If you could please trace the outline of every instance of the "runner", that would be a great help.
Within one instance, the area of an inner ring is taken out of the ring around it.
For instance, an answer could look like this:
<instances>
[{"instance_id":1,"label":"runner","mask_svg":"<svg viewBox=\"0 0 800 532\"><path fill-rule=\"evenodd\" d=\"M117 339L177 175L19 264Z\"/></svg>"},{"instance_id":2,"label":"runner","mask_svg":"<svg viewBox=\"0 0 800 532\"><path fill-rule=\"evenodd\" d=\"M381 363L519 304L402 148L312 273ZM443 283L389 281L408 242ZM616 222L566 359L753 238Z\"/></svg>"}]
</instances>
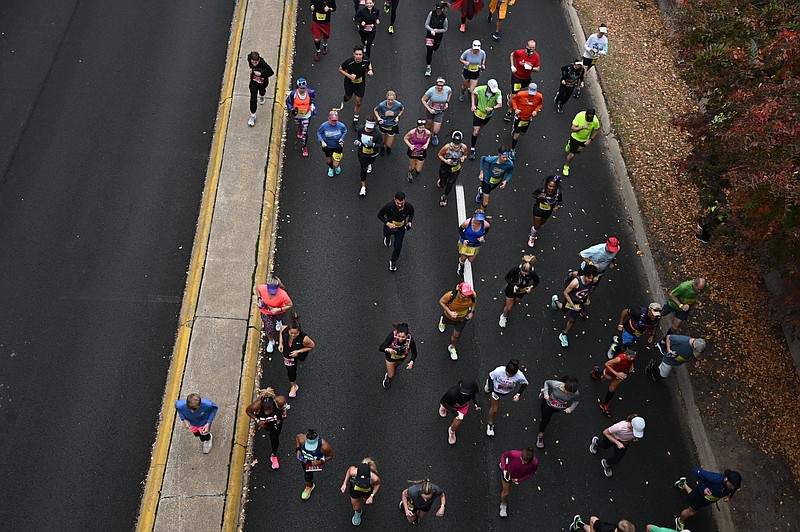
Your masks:
<instances>
[{"instance_id":1,"label":"runner","mask_svg":"<svg viewBox=\"0 0 800 532\"><path fill-rule=\"evenodd\" d=\"M492 34L492 38L496 41L500 41L500 32L508 11L508 7L515 5L515 0L491 0L489 8L489 14L487 18L487 22L491 22L496 11L498 12L498 19L497 19L495 32Z\"/></svg>"},{"instance_id":2,"label":"runner","mask_svg":"<svg viewBox=\"0 0 800 532\"><path fill-rule=\"evenodd\" d=\"M533 213L533 222L528 241L528 247L534 247L536 241L538 232L550 216L562 207L562 194L560 186L561 180L560 176L556 175L551 175L546 178L543 186L536 189L532 194L534 198Z\"/></svg>"},{"instance_id":3,"label":"runner","mask_svg":"<svg viewBox=\"0 0 800 532\"><path fill-rule=\"evenodd\" d=\"M595 65L600 58L605 56L608 52L607 25L603 23L598 27L598 32L590 35L584 44L582 52L583 65L586 74ZM581 91L580 86L573 96L577 99L580 95Z\"/></svg>"},{"instance_id":4,"label":"runner","mask_svg":"<svg viewBox=\"0 0 800 532\"><path fill-rule=\"evenodd\" d=\"M689 313L692 308L698 308L701 304L699 300L705 292L708 287L707 280L701 276L693 280L688 280L681 283L668 294L668 300L663 306L663 314L675 313L672 322L667 334L677 333L680 329L682 322L689 318Z\"/></svg>"},{"instance_id":5,"label":"runner","mask_svg":"<svg viewBox=\"0 0 800 532\"><path fill-rule=\"evenodd\" d=\"M293 304L285 289L279 278L275 276L270 276L267 280L267 284L258 285L257 290L258 294L257 305L260 309L261 316L263 327L262 335L265 335L268 340L266 348L267 353L273 353L275 345L275 332L280 330L283 326L282 319L286 311L292 308Z\"/></svg>"},{"instance_id":6,"label":"runner","mask_svg":"<svg viewBox=\"0 0 800 532\"><path fill-rule=\"evenodd\" d=\"M582 58L577 58L573 64L567 65L561 68L561 78L558 91L554 99L557 109L559 114L563 113L563 107L573 93L576 88L579 90L584 86L584 72Z\"/></svg>"},{"instance_id":7,"label":"runner","mask_svg":"<svg viewBox=\"0 0 800 532\"><path fill-rule=\"evenodd\" d=\"M463 134L457 130L452 133L450 142L446 144L439 150L438 155L440 160L439 175L437 186L444 191L440 199L440 206L445 207L447 204L448 197L458 179L463 162L467 159L468 147L462 142Z\"/></svg>"},{"instance_id":8,"label":"runner","mask_svg":"<svg viewBox=\"0 0 800 532\"><path fill-rule=\"evenodd\" d=\"M460 90L459 101L464 102L467 91L470 95L477 86L477 81L481 72L486 69L486 52L481 49L481 44L480 40L473 40L471 48L462 53L459 60L463 64L462 74L463 82Z\"/></svg>"},{"instance_id":9,"label":"runner","mask_svg":"<svg viewBox=\"0 0 800 532\"><path fill-rule=\"evenodd\" d=\"M540 393L542 418L539 425L539 431L536 442L536 447L541 449L545 447L544 438L544 432L553 415L559 412L570 414L575 411L579 403L580 397L580 393L577 388L578 384L578 379L572 376L566 375L560 380L546 380Z\"/></svg>"},{"instance_id":10,"label":"runner","mask_svg":"<svg viewBox=\"0 0 800 532\"><path fill-rule=\"evenodd\" d=\"M521 302L522 298L538 286L540 280L538 275L534 270L533 266L536 260L535 255L524 255L521 262L518 266L511 269L505 276L506 285L504 290L505 300L505 304L499 319L499 326L504 329L507 324L507 317L511 310Z\"/></svg>"},{"instance_id":11,"label":"runner","mask_svg":"<svg viewBox=\"0 0 800 532\"><path fill-rule=\"evenodd\" d=\"M446 83L444 78L438 77L434 86L428 89L421 99L427 113L427 120L426 127L433 132L433 146L438 146L439 142L438 135L442 125L443 119L443 112L448 108L452 94L452 89L444 83Z\"/></svg>"},{"instance_id":12,"label":"runner","mask_svg":"<svg viewBox=\"0 0 800 532\"><path fill-rule=\"evenodd\" d=\"M602 383L610 381L608 389L603 400L599 405L600 411L610 418L610 403L616 391L624 380L635 371L634 362L637 357L637 351L627 345L623 344L621 353L611 352L612 358L605 363L603 369L598 365L594 366L590 373L592 379L600 379Z\"/></svg>"},{"instance_id":13,"label":"runner","mask_svg":"<svg viewBox=\"0 0 800 532\"><path fill-rule=\"evenodd\" d=\"M624 308L621 312L619 320L618 330L621 334L613 337L611 346L608 351L609 358L612 358L612 354L620 344L628 346L635 344L641 336L648 335L648 343L653 343L655 335L659 327L662 314L662 306L656 302L652 302L648 307L632 308Z\"/></svg>"},{"instance_id":14,"label":"runner","mask_svg":"<svg viewBox=\"0 0 800 532\"><path fill-rule=\"evenodd\" d=\"M655 382L665 379L669 376L673 368L680 366L687 362L692 361L696 368L700 366L701 361L698 357L703 354L707 347L707 343L705 339L701 338L693 338L688 336L671 334L666 336L659 342L656 345L662 355L662 360L660 364L656 364L655 360L651 359L645 368L645 373Z\"/></svg>"},{"instance_id":15,"label":"runner","mask_svg":"<svg viewBox=\"0 0 800 532\"><path fill-rule=\"evenodd\" d=\"M425 41L426 47L426 65L425 76L428 77L432 75L432 68L431 68L433 53L439 49L442 40L449 27L448 20L445 11L449 5L449 2L438 1L435 5L434 10L430 11L425 21L426 37Z\"/></svg>"},{"instance_id":16,"label":"runner","mask_svg":"<svg viewBox=\"0 0 800 532\"><path fill-rule=\"evenodd\" d=\"M341 173L341 163L344 141L347 131L346 126L338 121L338 112L335 110L331 110L328 115L328 120L321 125L317 132L317 138L322 147L328 167L327 175L331 178Z\"/></svg>"},{"instance_id":17,"label":"runner","mask_svg":"<svg viewBox=\"0 0 800 532\"><path fill-rule=\"evenodd\" d=\"M296 448L297 458L300 462L304 472L304 478L306 485L301 495L301 500L308 500L310 497L315 487L314 480L314 472L322 472L324 464L330 461L333 457L333 450L327 441L319 436L316 430L310 428L306 434L300 433L296 435Z\"/></svg>"},{"instance_id":18,"label":"runner","mask_svg":"<svg viewBox=\"0 0 800 532\"><path fill-rule=\"evenodd\" d=\"M499 466L502 473L502 477L501 481L502 487L500 498L499 516L503 518L507 517L507 505L510 493L510 489L512 483L517 485L530 479L536 473L538 466L538 460L534 455L534 451L533 447L527 447L523 450L512 450L504 452L501 456L501 460Z\"/></svg>"},{"instance_id":19,"label":"runner","mask_svg":"<svg viewBox=\"0 0 800 532\"><path fill-rule=\"evenodd\" d=\"M674 484L676 488L686 492L689 506L682 511L680 516L676 518L675 523L677 531L684 531L685 521L696 514L699 510L720 500L729 501L740 488L742 479L740 473L729 469L721 473L715 473L697 467L693 472L698 485L694 490L688 483L686 477L682 477Z\"/></svg>"},{"instance_id":20,"label":"runner","mask_svg":"<svg viewBox=\"0 0 800 532\"><path fill-rule=\"evenodd\" d=\"M417 353L417 346L409 331L409 327L407 323L401 323L393 325L393 330L380 345L378 350L385 354L386 372L381 385L385 389L389 389L393 378L394 378L397 366L404 362L411 355L406 366L406 370L413 369Z\"/></svg>"},{"instance_id":21,"label":"runner","mask_svg":"<svg viewBox=\"0 0 800 532\"><path fill-rule=\"evenodd\" d=\"M480 203L484 211L488 209L489 197L490 193L496 188L502 189L506 187L513 175L514 165L510 157L510 152L508 146L499 146L497 156L482 156L480 160L480 171L478 177L480 183L475 200L476 203ZM473 158L474 148L470 149L470 158Z\"/></svg>"},{"instance_id":22,"label":"runner","mask_svg":"<svg viewBox=\"0 0 800 532\"><path fill-rule=\"evenodd\" d=\"M346 102L355 94L355 99L353 121L354 127L357 127L362 101L365 94L366 79L366 75L373 76L373 69L369 57L365 57L364 52L361 46L356 46L353 53L353 57L343 62L337 71L344 76L344 96L339 107L340 111Z\"/></svg>"},{"instance_id":23,"label":"runner","mask_svg":"<svg viewBox=\"0 0 800 532\"><path fill-rule=\"evenodd\" d=\"M510 102L511 97L518 92L531 84L532 72L540 72L540 58L538 52L535 51L536 45L536 41L532 39L527 41L526 48L522 49L516 50L510 54L511 86L508 96L507 104L509 108L504 117L505 122L510 122L513 115Z\"/></svg>"},{"instance_id":24,"label":"runner","mask_svg":"<svg viewBox=\"0 0 800 532\"><path fill-rule=\"evenodd\" d=\"M414 178L420 174L423 168L425 159L427 155L427 149L431 141L432 135L430 131L426 127L426 120L421 118L417 120L417 126L406 134L403 139L408 148L407 153L409 160L409 167L407 175L407 180L409 183L413 182Z\"/></svg>"},{"instance_id":25,"label":"runner","mask_svg":"<svg viewBox=\"0 0 800 532\"><path fill-rule=\"evenodd\" d=\"M579 531L588 532L635 532L635 525L626 519L621 520L616 523L604 522L595 516L591 516L588 523L584 522L579 514L574 516L573 520L569 528L570 532L575 532Z\"/></svg>"},{"instance_id":26,"label":"runner","mask_svg":"<svg viewBox=\"0 0 800 532\"><path fill-rule=\"evenodd\" d=\"M396 11L400 0L385 0L384 7L384 11L390 13L390 24L388 27L388 34L394 34L395 30L394 26L396 18Z\"/></svg>"},{"instance_id":27,"label":"runner","mask_svg":"<svg viewBox=\"0 0 800 532\"><path fill-rule=\"evenodd\" d=\"M543 103L543 97L538 91L538 87L536 83L530 83L528 87L517 92L511 99L511 108L514 118L512 133L512 157L516 158L516 146L518 141L528 130L532 118L538 114L542 107Z\"/></svg>"},{"instance_id":28,"label":"runner","mask_svg":"<svg viewBox=\"0 0 800 532\"><path fill-rule=\"evenodd\" d=\"M595 108L589 108L584 111L579 112L574 118L571 125L571 134L565 147L567 154L565 163L562 169L562 176L567 177L570 172L570 165L573 158L584 150L597 136L601 127L599 121L595 115Z\"/></svg>"},{"instance_id":29,"label":"runner","mask_svg":"<svg viewBox=\"0 0 800 532\"><path fill-rule=\"evenodd\" d=\"M443 517L445 513L446 496L443 490L428 479L409 481L408 482L413 485L402 491L400 505L400 509L404 511L406 518L408 522L415 525L419 524L421 518L432 509L433 502L440 498L440 507L436 514L437 517Z\"/></svg>"},{"instance_id":30,"label":"runner","mask_svg":"<svg viewBox=\"0 0 800 532\"><path fill-rule=\"evenodd\" d=\"M502 108L502 95L498 88L497 80L489 79L486 86L479 86L474 89L471 94L473 117L473 129L471 139L470 155L469 156L470 160L474 160L476 156L475 146L481 130L490 120L495 110Z\"/></svg>"},{"instance_id":31,"label":"runner","mask_svg":"<svg viewBox=\"0 0 800 532\"><path fill-rule=\"evenodd\" d=\"M582 272L587 265L594 265L597 269L597 274L590 290L589 295L593 295L607 271L615 268L616 264L615 258L620 250L620 245L619 241L616 237L612 236L607 238L606 242L597 244L583 250L578 254L582 261L579 268ZM569 279L574 279L579 273L570 269L568 276ZM581 312L581 318L588 318L585 308Z\"/></svg>"},{"instance_id":32,"label":"runner","mask_svg":"<svg viewBox=\"0 0 800 532\"><path fill-rule=\"evenodd\" d=\"M393 272L397 270L396 264L399 258L403 243L406 231L411 230L414 214L414 208L410 203L406 201L406 195L401 191L397 191L394 196L392 201L385 204L379 212L378 217L383 224L383 233L384 237L383 242L386 247L393 246L393 251L389 263L389 271Z\"/></svg>"},{"instance_id":33,"label":"runner","mask_svg":"<svg viewBox=\"0 0 800 532\"><path fill-rule=\"evenodd\" d=\"M454 289L445 293L439 300L439 304L443 312L438 324L438 328L439 332L444 333L447 325L453 325L453 332L447 349L452 360L458 360L458 355L455 347L462 333L467 321L472 319L475 312L477 295L471 285L465 281L457 285Z\"/></svg>"},{"instance_id":34,"label":"runner","mask_svg":"<svg viewBox=\"0 0 800 532\"><path fill-rule=\"evenodd\" d=\"M463 276L466 262L468 259L472 264L476 258L482 245L485 241L485 237L491 227L487 220L483 209L479 208L474 211L474 216L466 219L459 227L459 235L458 248L459 258L457 270L457 275Z\"/></svg>"},{"instance_id":35,"label":"runner","mask_svg":"<svg viewBox=\"0 0 800 532\"><path fill-rule=\"evenodd\" d=\"M377 27L380 23L379 16L379 12L374 5L374 0L365 0L364 5L358 9L355 15L355 20L359 33L361 42L364 47L364 53L367 58L371 57L371 52L377 29Z\"/></svg>"},{"instance_id":36,"label":"runner","mask_svg":"<svg viewBox=\"0 0 800 532\"><path fill-rule=\"evenodd\" d=\"M383 145L380 150L380 155L386 154L387 155L391 154L395 135L399 132L398 122L405 109L403 104L397 100L395 91L389 90L386 94L386 99L378 104L374 110L375 115L377 118L379 129L382 135Z\"/></svg>"},{"instance_id":37,"label":"runner","mask_svg":"<svg viewBox=\"0 0 800 532\"><path fill-rule=\"evenodd\" d=\"M451 424L448 428L448 443L453 446L456 442L456 432L458 428L462 423L469 410L470 400L474 404L476 412L480 412L481 408L476 399L476 394L479 392L477 383L471 379L462 379L459 384L449 389L442 397L440 401L439 414L442 417L446 417L448 412L452 412L455 416Z\"/></svg>"},{"instance_id":38,"label":"runner","mask_svg":"<svg viewBox=\"0 0 800 532\"><path fill-rule=\"evenodd\" d=\"M376 128L377 122L377 118L372 114L366 118L365 125L357 129L357 137L353 144L357 147L357 154L360 166L360 181L361 187L359 193L360 196L366 196L366 183L367 175L373 172L373 164L377 158L383 145L381 132Z\"/></svg>"},{"instance_id":39,"label":"runner","mask_svg":"<svg viewBox=\"0 0 800 532\"><path fill-rule=\"evenodd\" d=\"M381 485L381 481L378 475L376 463L374 459L367 457L357 466L350 466L346 471L343 482L339 490L343 493L348 492L352 508L354 512L351 522L354 526L359 526L361 523L363 511L362 499L366 505L372 504L376 495L380 489Z\"/></svg>"},{"instance_id":40,"label":"runner","mask_svg":"<svg viewBox=\"0 0 800 532\"><path fill-rule=\"evenodd\" d=\"M288 378L290 382L290 388L289 397L294 399L299 389L297 382L297 363L305 360L310 352L315 348L315 344L313 340L301 330L298 312L292 312L289 324L282 327L280 331L278 350L283 354L283 359L287 372Z\"/></svg>"},{"instance_id":41,"label":"runner","mask_svg":"<svg viewBox=\"0 0 800 532\"><path fill-rule=\"evenodd\" d=\"M336 9L336 0L311 0L311 8L312 22L311 29L314 41L315 50L314 61L320 60L320 54L325 55L328 53L328 41L330 37L330 25L331 15Z\"/></svg>"},{"instance_id":42,"label":"runner","mask_svg":"<svg viewBox=\"0 0 800 532\"><path fill-rule=\"evenodd\" d=\"M625 454L630 443L637 442L644 437L645 420L637 414L629 414L626 420L617 423L605 429L604 428L602 441L596 435L592 438L589 450L591 454L596 454L599 448L606 449L613 448L613 456L609 459L602 458L601 462L605 476L609 478L613 476L612 466L616 465L621 461Z\"/></svg>"},{"instance_id":43,"label":"runner","mask_svg":"<svg viewBox=\"0 0 800 532\"><path fill-rule=\"evenodd\" d=\"M460 12L460 32L464 33L466 30L466 22L473 19L476 15L480 13L484 6L483 0L456 0L453 5L454 9L458 9Z\"/></svg>"},{"instance_id":44,"label":"runner","mask_svg":"<svg viewBox=\"0 0 800 532\"><path fill-rule=\"evenodd\" d=\"M250 97L249 109L251 114L248 121L248 126L254 126L256 118L257 104L264 104L266 100L265 96L270 77L275 74L273 70L260 55L257 51L251 51L248 55L248 61L250 81L249 83Z\"/></svg>"},{"instance_id":45,"label":"runner","mask_svg":"<svg viewBox=\"0 0 800 532\"><path fill-rule=\"evenodd\" d=\"M280 466L277 454L279 446L279 439L283 426L283 422L286 418L290 407L286 402L286 397L276 394L273 388L269 387L259 391L257 399L246 408L246 413L256 424L256 430L264 429L268 432L271 445L271 453L270 458L272 470L277 470Z\"/></svg>"},{"instance_id":46,"label":"runner","mask_svg":"<svg viewBox=\"0 0 800 532\"><path fill-rule=\"evenodd\" d=\"M522 371L519 370L519 360L515 359L511 359L505 366L499 366L489 373L483 390L490 395L490 406L486 430L486 434L491 437L495 435L494 424L494 418L499 410L500 402L500 398L509 395L516 387L519 383L519 391L512 396L512 402L518 402L525 389L528 385L528 381Z\"/></svg>"},{"instance_id":47,"label":"runner","mask_svg":"<svg viewBox=\"0 0 800 532\"><path fill-rule=\"evenodd\" d=\"M551 307L555 310L560 310L565 313L569 310L569 315L567 323L559 335L559 339L562 347L566 348L569 346L568 335L577 318L582 315L582 310L584 306L590 305L589 295L594 279L597 274L597 266L590 264L585 267L579 275L578 275L567 284L563 292L565 302L561 302L558 295L553 295L551 299ZM568 278L572 271L571 269L568 273Z\"/></svg>"},{"instance_id":48,"label":"runner","mask_svg":"<svg viewBox=\"0 0 800 532\"><path fill-rule=\"evenodd\" d=\"M308 136L308 130L311 117L316 115L317 111L315 103L315 90L307 88L307 82L305 78L299 78L297 81L297 88L292 90L286 98L286 105L287 109L292 115L298 127L297 139L302 139L302 157L308 157L309 153L307 148Z\"/></svg>"},{"instance_id":49,"label":"runner","mask_svg":"<svg viewBox=\"0 0 800 532\"><path fill-rule=\"evenodd\" d=\"M203 454L208 454L212 450L213 444L213 436L210 431L212 423L217 413L218 407L214 402L203 398L198 393L190 393L185 400L178 400L174 403L174 407L178 415L184 426L192 432L201 441Z\"/></svg>"}]
</instances>

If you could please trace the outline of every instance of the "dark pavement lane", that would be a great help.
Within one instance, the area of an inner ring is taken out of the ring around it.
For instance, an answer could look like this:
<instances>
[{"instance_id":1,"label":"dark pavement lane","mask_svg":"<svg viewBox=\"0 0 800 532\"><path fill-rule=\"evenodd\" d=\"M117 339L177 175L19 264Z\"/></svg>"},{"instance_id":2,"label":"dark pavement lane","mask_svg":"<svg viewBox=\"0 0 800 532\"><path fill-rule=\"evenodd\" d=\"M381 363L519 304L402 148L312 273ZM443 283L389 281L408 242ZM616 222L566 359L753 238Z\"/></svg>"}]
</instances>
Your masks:
<instances>
[{"instance_id":1,"label":"dark pavement lane","mask_svg":"<svg viewBox=\"0 0 800 532\"><path fill-rule=\"evenodd\" d=\"M129 529L135 522L174 338L217 108L233 2L188 4L155 2L53 2L11 0L0 7L0 92L3 96L0 159L0 289L4 301L0 326L0 414L4 423L0 443L0 469L6 490L0 506L0 519L8 530L97 529Z\"/></svg>"},{"instance_id":2,"label":"dark pavement lane","mask_svg":"<svg viewBox=\"0 0 800 532\"><path fill-rule=\"evenodd\" d=\"M611 179L602 141L577 158L565 186L565 208L545 225L536 252L542 284L510 315L508 328L501 333L497 323L502 306L503 277L525 251L530 222L530 194L562 161L571 117L589 103L587 99L571 100L564 115L556 114L552 102L561 66L570 62L576 52L560 3L533 1L529 19L518 7L505 26L501 44L490 41L491 28L483 14L460 35L456 13L450 13L451 28L433 62L434 78L424 78L423 22L430 6L402 2L395 36L390 37L383 26L375 42L375 76L368 81L364 110L373 108L391 88L408 108L400 130L405 134L423 112L419 99L440 73L456 91L460 83L460 65L455 58L476 38L482 39L489 55L487 79L494 76L507 91L509 52L524 45L529 35L537 39L544 71L533 79L539 83L547 103L521 144L512 186L491 195L492 230L474 268L479 310L461 338L458 362L451 362L446 351L449 336L437 333L438 297L456 284L456 204L438 207L437 162L430 153L423 174L413 185L405 182L407 159L403 147L378 160L368 182L368 197L358 198L358 165L349 133L342 175L329 180L318 144L311 142L311 157L303 159L290 127L281 196L276 266L302 316L303 328L319 345L299 370L299 390L282 435L280 470L270 470L268 438L257 436L246 529L255 530L275 521L302 530L350 530L349 500L338 491L346 467L369 455L376 459L384 484L373 507L366 510L361 528L393 530L406 526L396 505L406 480L429 477L447 493L447 515L441 520L428 515L421 526L449 530L564 530L575 513L599 515L608 521L628 517L642 530L648 521L667 526L685 502L671 484L697 464L687 432L665 389L646 381L642 370L653 350L642 350L637 373L618 393L611 420L600 414L596 402L606 388L588 378L589 368L602 362L622 306L648 304L636 245ZM446 441L448 423L437 415L438 399L464 375L483 381L488 372L513 357L521 358L531 384L519 404L503 403L494 439L487 438L472 411L451 448ZM582 403L574 414L557 416L546 432L547 449L537 452L541 467L531 482L512 488L508 520L497 517L500 483L496 469L502 451L534 444L539 411L537 391L544 379L572 372L581 379ZM591 307L591 319L576 325L569 349L561 349L557 336L563 317L548 308L550 296L560 290L566 268L576 267L579 250L604 240L608 233L621 238L620 268L607 275ZM331 53L315 65L306 7L300 10L294 71L316 89L321 116L312 122L314 132L329 109L340 101L342 81L336 70L357 41L347 1L334 16ZM646 438L631 448L611 479L604 476L597 457L587 453L591 437L635 410L647 420ZM302 474L292 455L295 434L314 426L332 443L336 456L320 476L311 501L301 501ZM377 211L400 188L417 211L395 274L386 270L390 251L382 246ZM408 321L421 350L417 364L411 372L402 370L389 392L380 387L385 365L376 348L396 321ZM478 142L479 153L491 153L510 136L501 116L495 116ZM278 352L265 359L263 386L271 385L287 396L288 382ZM472 114L454 98L443 130L447 135L456 126L468 136ZM472 211L478 164L467 161L460 180L466 184L467 210ZM691 521L693 530L714 530L709 511ZM349 128L353 103L348 103L340 116Z\"/></svg>"}]
</instances>

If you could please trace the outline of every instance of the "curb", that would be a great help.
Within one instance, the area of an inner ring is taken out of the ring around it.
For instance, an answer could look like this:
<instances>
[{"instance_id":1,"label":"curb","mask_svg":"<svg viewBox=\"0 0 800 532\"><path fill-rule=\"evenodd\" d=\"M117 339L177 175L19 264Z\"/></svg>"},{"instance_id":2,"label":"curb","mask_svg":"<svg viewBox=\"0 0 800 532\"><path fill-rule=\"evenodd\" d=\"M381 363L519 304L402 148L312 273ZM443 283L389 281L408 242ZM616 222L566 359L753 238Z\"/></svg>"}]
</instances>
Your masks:
<instances>
[{"instance_id":1,"label":"curb","mask_svg":"<svg viewBox=\"0 0 800 532\"><path fill-rule=\"evenodd\" d=\"M588 87L602 124L601 130L608 146L608 156L617 185L629 213L637 251L641 253L643 267L646 274L649 291L654 297L663 293L662 284L652 255L640 208L622 156L619 143L611 126L612 122L605 101L597 74L597 69L593 69L595 82ZM694 393L686 368L680 368L676 373L677 383L669 385L673 390L672 397L676 405L685 411L687 424L697 451L699 462L706 468L718 470L717 461L714 455L695 401ZM567 0L567 14L579 48L586 39L580 19L571 0ZM718 512L714 514L719 530L736 531L728 505L721 505ZM663 326L662 332L667 328Z\"/></svg>"}]
</instances>

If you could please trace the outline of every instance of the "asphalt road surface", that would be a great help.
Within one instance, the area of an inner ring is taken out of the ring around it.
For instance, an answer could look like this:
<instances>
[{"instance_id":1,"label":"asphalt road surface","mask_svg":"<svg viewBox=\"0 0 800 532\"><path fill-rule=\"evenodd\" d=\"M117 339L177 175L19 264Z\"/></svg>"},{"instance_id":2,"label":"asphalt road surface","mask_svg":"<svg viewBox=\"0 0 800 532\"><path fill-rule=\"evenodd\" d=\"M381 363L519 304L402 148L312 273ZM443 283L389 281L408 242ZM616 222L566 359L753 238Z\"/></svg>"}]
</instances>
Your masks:
<instances>
[{"instance_id":1,"label":"asphalt road surface","mask_svg":"<svg viewBox=\"0 0 800 532\"><path fill-rule=\"evenodd\" d=\"M170 3L166 2L7 0L0 7L0 209L0 293L3 301L0 322L0 469L5 492L0 500L0 520L5 530L129 530L135 522L175 334L219 96L233 2Z\"/></svg>"},{"instance_id":2,"label":"asphalt road surface","mask_svg":"<svg viewBox=\"0 0 800 532\"><path fill-rule=\"evenodd\" d=\"M348 134L342 174L329 180L319 144L311 140L311 156L304 159L290 126L281 193L276 268L301 314L304 329L318 345L298 371L300 388L283 431L278 472L269 469L269 438L257 436L246 523L250 531L278 521L301 530L348 530L352 513L347 496L338 492L346 468L367 456L375 457L384 486L363 516L362 528L392 530L406 526L397 505L407 480L428 477L444 489L447 499L446 515L440 519L429 513L420 526L450 530L565 530L576 512L609 520L629 518L642 530L649 521L666 527L686 504L671 483L697 465L687 429L664 388L647 380L642 369L655 350L641 349L637 372L614 399L611 421L600 413L597 404L606 387L588 378L590 367L602 363L622 307L649 304L637 249L610 175L602 141L575 159L564 187L564 208L545 224L535 251L541 284L510 316L506 330L498 328L505 274L528 249L526 243L531 220L531 192L562 165L569 124L575 113L589 106L588 96L568 102L564 115L556 114L552 101L562 67L578 53L561 2L519 2L504 26L501 43L493 43L484 12L460 34L456 12L449 12L450 28L433 60L433 78L425 78L423 22L433 3L400 3L395 36L387 35L384 12L373 55L375 76L369 79L362 118L393 88L407 109L399 128L404 135L422 115L421 95L442 74L456 91L461 84L459 56L478 37L489 54L483 81L495 76L503 92L508 91L509 53L536 38L543 71L534 77L544 95L545 107L519 145L512 186L491 194L492 229L473 269L479 309L459 342L459 361L451 361L446 350L449 336L437 333L438 298L456 284L457 210L453 196L446 209L438 206L437 161L430 149L424 172L412 185L405 181L407 158L400 137L392 154L377 159L365 199L358 196L358 163ZM519 404L503 401L494 439L487 438L475 412L469 414L454 446L447 445L447 421L437 416L438 398L464 376L484 382L487 372L518 357L531 384ZM556 416L546 432L546 449L537 452L540 470L530 482L512 488L507 520L498 517L500 479L497 469L501 452L533 445L540 416L537 392L545 379L566 374L578 375L583 399L575 414ZM314 64L309 11L304 5L299 14L294 75L305 77L316 91L320 116L311 123L313 133L342 96L342 80L336 69L359 41L351 20L351 3L342 1L334 16L331 52ZM590 320L575 325L568 350L561 348L557 336L564 318L549 308L550 295L560 291L566 269L577 267L579 250L604 241L611 234L623 242L617 268L605 277L590 308ZM592 436L635 411L648 420L645 439L633 445L610 479L604 476L599 459L587 451ZM395 273L387 271L390 250L384 247L377 212L396 190L404 190L417 212ZM413 371L401 370L389 391L382 389L383 357L376 349L395 322L408 321L421 351ZM311 500L301 501L302 472L293 456L295 434L313 427L332 444L336 456L318 476ZM497 112L478 140L478 154L492 154L511 139L508 126ZM264 382L287 396L289 384L278 352L264 359ZM443 140L456 127L469 139L471 112L454 97L443 128ZM468 212L472 212L479 163L467 161L461 174ZM715 530L709 509L690 522L692 530ZM353 102L347 104L339 117L350 128Z\"/></svg>"}]
</instances>

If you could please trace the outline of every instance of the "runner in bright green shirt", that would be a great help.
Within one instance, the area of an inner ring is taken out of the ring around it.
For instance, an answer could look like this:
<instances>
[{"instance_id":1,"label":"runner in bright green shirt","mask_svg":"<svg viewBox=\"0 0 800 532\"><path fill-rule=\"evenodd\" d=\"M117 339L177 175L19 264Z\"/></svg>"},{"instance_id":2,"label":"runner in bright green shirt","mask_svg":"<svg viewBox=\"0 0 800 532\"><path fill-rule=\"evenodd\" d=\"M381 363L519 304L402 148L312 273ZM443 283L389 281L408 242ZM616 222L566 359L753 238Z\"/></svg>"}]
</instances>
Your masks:
<instances>
[{"instance_id":1,"label":"runner in bright green shirt","mask_svg":"<svg viewBox=\"0 0 800 532\"><path fill-rule=\"evenodd\" d=\"M470 160L476 159L476 142L482 128L488 123L492 116L494 111L502 107L502 96L495 79L489 79L486 85L477 87L471 92L471 97L473 116L473 130L471 138L471 145L469 155Z\"/></svg>"},{"instance_id":2,"label":"runner in bright green shirt","mask_svg":"<svg viewBox=\"0 0 800 532\"><path fill-rule=\"evenodd\" d=\"M697 304L699 299L704 293L708 286L705 278L699 277L693 280L688 280L681 283L668 294L668 299L665 305L663 305L663 315L674 313L673 322L666 335L678 332L683 321L688 318L690 309Z\"/></svg>"},{"instance_id":3,"label":"runner in bright green shirt","mask_svg":"<svg viewBox=\"0 0 800 532\"><path fill-rule=\"evenodd\" d=\"M579 112L573 120L571 127L571 135L565 148L567 155L562 171L564 177L569 176L570 164L575 155L582 152L587 145L593 141L598 134L600 129L600 122L596 116L596 112L594 108L589 108L585 111Z\"/></svg>"}]
</instances>

